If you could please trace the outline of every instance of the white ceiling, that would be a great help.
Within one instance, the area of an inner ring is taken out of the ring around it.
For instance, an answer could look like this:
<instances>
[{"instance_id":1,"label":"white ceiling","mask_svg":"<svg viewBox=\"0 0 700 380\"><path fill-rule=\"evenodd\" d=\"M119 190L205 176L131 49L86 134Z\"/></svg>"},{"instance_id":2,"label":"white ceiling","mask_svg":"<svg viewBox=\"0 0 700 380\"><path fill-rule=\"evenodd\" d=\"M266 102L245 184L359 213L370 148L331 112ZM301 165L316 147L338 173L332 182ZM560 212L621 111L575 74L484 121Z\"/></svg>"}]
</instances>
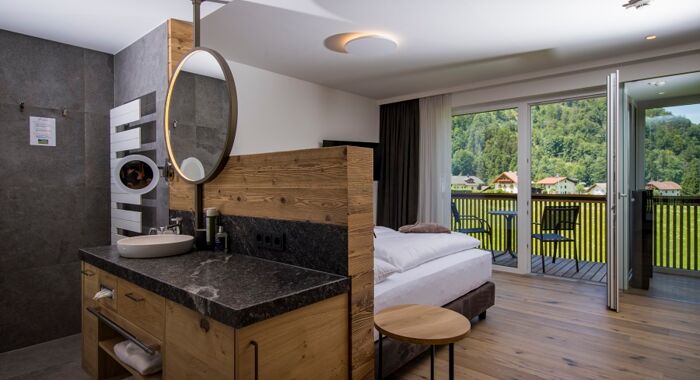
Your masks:
<instances>
[{"instance_id":1,"label":"white ceiling","mask_svg":"<svg viewBox=\"0 0 700 380\"><path fill-rule=\"evenodd\" d=\"M655 78L626 83L625 88L630 96L635 100L639 102L641 101L658 100L695 95L700 95L700 72ZM657 84L664 81L664 86L652 85Z\"/></svg>"},{"instance_id":2,"label":"white ceiling","mask_svg":"<svg viewBox=\"0 0 700 380\"><path fill-rule=\"evenodd\" d=\"M623 0L276 0L235 0L226 6L205 2L202 7L203 21L203 44L218 50L228 59L377 99L433 90L647 50L700 41L700 0L653 0L650 6L637 10L622 9ZM169 18L191 20L191 2L187 0L0 0L0 28L111 53L118 52ZM360 57L330 51L324 47L324 39L335 34L356 31L377 32L395 37L399 45L395 53L377 57ZM643 40L649 34L659 35L655 41Z\"/></svg>"},{"instance_id":3,"label":"white ceiling","mask_svg":"<svg viewBox=\"0 0 700 380\"><path fill-rule=\"evenodd\" d=\"M113 54L128 46L170 18L192 21L192 5L190 0L0 0L0 28L29 35ZM204 2L200 12L204 16L224 6L220 4Z\"/></svg>"},{"instance_id":4,"label":"white ceiling","mask_svg":"<svg viewBox=\"0 0 700 380\"><path fill-rule=\"evenodd\" d=\"M221 51L223 55L236 61L378 99L426 91L620 55L661 48L700 40L700 0L653 0L650 6L637 10L626 10L621 6L626 0L374 0L250 0L233 2L207 17L203 23L203 40L206 45ZM378 57L359 57L330 51L324 47L324 39L335 34L355 31L378 32L394 36L400 46L394 54ZM650 34L659 35L656 40L646 41L644 37Z\"/></svg>"}]
</instances>

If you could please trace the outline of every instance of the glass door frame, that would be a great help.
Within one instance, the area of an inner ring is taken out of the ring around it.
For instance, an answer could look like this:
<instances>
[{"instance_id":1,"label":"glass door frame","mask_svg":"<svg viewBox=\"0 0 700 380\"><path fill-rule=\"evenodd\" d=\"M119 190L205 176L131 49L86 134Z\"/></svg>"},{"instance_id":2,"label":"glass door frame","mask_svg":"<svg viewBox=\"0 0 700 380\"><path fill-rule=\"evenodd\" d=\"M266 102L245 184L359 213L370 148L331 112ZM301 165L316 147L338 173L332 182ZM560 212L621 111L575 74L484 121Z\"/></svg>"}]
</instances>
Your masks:
<instances>
[{"instance_id":1,"label":"glass door frame","mask_svg":"<svg viewBox=\"0 0 700 380\"><path fill-rule=\"evenodd\" d=\"M518 175L517 214L517 268L494 265L493 270L521 274L531 274L532 266L531 222L532 218L531 175L531 160L532 128L531 107L536 105L564 101L607 96L606 88L602 85L595 88L529 97L518 101L509 101L489 103L481 105L454 107L452 111L452 116L475 113L494 111L506 109L517 109L518 114L517 171Z\"/></svg>"},{"instance_id":2,"label":"glass door frame","mask_svg":"<svg viewBox=\"0 0 700 380\"><path fill-rule=\"evenodd\" d=\"M530 232L531 226L529 222L524 222L529 220L530 211L529 208L530 197L529 190L529 178L530 174L529 159L529 148L530 134L528 130L530 121L528 120L523 124L524 116L529 117L529 110L526 103L522 101L516 102L510 101L506 101L473 106L455 107L452 110L452 116L467 114L496 111L507 109L517 109L518 137L517 145L518 149L517 155L518 191L516 201L517 209L516 228L517 234L516 238L517 242L517 267L509 267L497 265L492 266L494 270L498 271L522 274L529 273L531 269L530 250ZM527 188L527 192L526 196L522 195L523 187ZM521 178L527 178L524 186ZM521 171L527 175L527 177L522 177ZM523 140L526 133L526 142ZM527 235L527 239L522 237Z\"/></svg>"}]
</instances>

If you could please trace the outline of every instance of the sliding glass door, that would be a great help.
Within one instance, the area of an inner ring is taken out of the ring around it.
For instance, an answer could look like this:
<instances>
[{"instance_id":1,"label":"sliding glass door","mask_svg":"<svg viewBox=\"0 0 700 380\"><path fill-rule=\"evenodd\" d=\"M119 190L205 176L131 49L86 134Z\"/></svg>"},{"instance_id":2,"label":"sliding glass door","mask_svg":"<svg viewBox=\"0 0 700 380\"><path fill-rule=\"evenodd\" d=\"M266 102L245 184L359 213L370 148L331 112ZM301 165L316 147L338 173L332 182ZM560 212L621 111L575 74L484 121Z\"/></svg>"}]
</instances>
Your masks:
<instances>
[{"instance_id":1,"label":"sliding glass door","mask_svg":"<svg viewBox=\"0 0 700 380\"><path fill-rule=\"evenodd\" d=\"M532 240L532 272L567 278L603 283L607 282L606 257L606 189L607 185L606 128L607 105L605 96L597 96L568 99L535 104L531 106L531 156Z\"/></svg>"}]
</instances>

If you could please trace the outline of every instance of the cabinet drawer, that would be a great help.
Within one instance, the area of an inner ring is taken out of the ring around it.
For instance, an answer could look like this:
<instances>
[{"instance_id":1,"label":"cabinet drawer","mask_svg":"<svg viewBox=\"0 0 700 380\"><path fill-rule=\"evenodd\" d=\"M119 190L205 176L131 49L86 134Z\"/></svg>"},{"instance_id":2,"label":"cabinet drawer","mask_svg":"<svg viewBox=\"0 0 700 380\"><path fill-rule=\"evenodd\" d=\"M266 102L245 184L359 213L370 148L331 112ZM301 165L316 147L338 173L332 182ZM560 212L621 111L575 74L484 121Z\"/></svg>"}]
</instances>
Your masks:
<instances>
[{"instance_id":1,"label":"cabinet drawer","mask_svg":"<svg viewBox=\"0 0 700 380\"><path fill-rule=\"evenodd\" d=\"M95 267L89 264L83 262L81 267L82 283L82 300L83 310L87 307L91 307L96 305L96 303L93 299L95 293L99 291L99 275L100 271Z\"/></svg>"},{"instance_id":2,"label":"cabinet drawer","mask_svg":"<svg viewBox=\"0 0 700 380\"><path fill-rule=\"evenodd\" d=\"M119 296L118 283L118 277L112 275L103 271L99 271L99 288L107 288L113 290L113 296L110 298L102 298L97 301L98 305L103 306L114 311L117 311L118 303L117 305L117 300Z\"/></svg>"},{"instance_id":3,"label":"cabinet drawer","mask_svg":"<svg viewBox=\"0 0 700 380\"><path fill-rule=\"evenodd\" d=\"M165 314L165 300L161 297L153 293L120 278L119 283L119 296L117 299L118 311L120 315L134 324L140 327L157 338L162 340L164 336Z\"/></svg>"}]
</instances>

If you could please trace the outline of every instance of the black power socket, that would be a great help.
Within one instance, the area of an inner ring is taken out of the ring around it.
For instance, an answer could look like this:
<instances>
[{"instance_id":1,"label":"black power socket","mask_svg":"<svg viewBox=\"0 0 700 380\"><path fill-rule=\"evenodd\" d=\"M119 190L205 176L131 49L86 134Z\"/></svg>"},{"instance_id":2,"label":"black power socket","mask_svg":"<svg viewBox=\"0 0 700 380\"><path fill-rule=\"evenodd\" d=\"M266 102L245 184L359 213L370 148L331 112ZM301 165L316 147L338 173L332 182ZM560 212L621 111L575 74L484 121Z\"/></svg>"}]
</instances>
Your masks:
<instances>
[{"instance_id":1,"label":"black power socket","mask_svg":"<svg viewBox=\"0 0 700 380\"><path fill-rule=\"evenodd\" d=\"M257 248L275 251L285 251L286 247L286 235L283 233L278 234L274 233L268 233L258 232L255 237L256 241Z\"/></svg>"}]
</instances>

